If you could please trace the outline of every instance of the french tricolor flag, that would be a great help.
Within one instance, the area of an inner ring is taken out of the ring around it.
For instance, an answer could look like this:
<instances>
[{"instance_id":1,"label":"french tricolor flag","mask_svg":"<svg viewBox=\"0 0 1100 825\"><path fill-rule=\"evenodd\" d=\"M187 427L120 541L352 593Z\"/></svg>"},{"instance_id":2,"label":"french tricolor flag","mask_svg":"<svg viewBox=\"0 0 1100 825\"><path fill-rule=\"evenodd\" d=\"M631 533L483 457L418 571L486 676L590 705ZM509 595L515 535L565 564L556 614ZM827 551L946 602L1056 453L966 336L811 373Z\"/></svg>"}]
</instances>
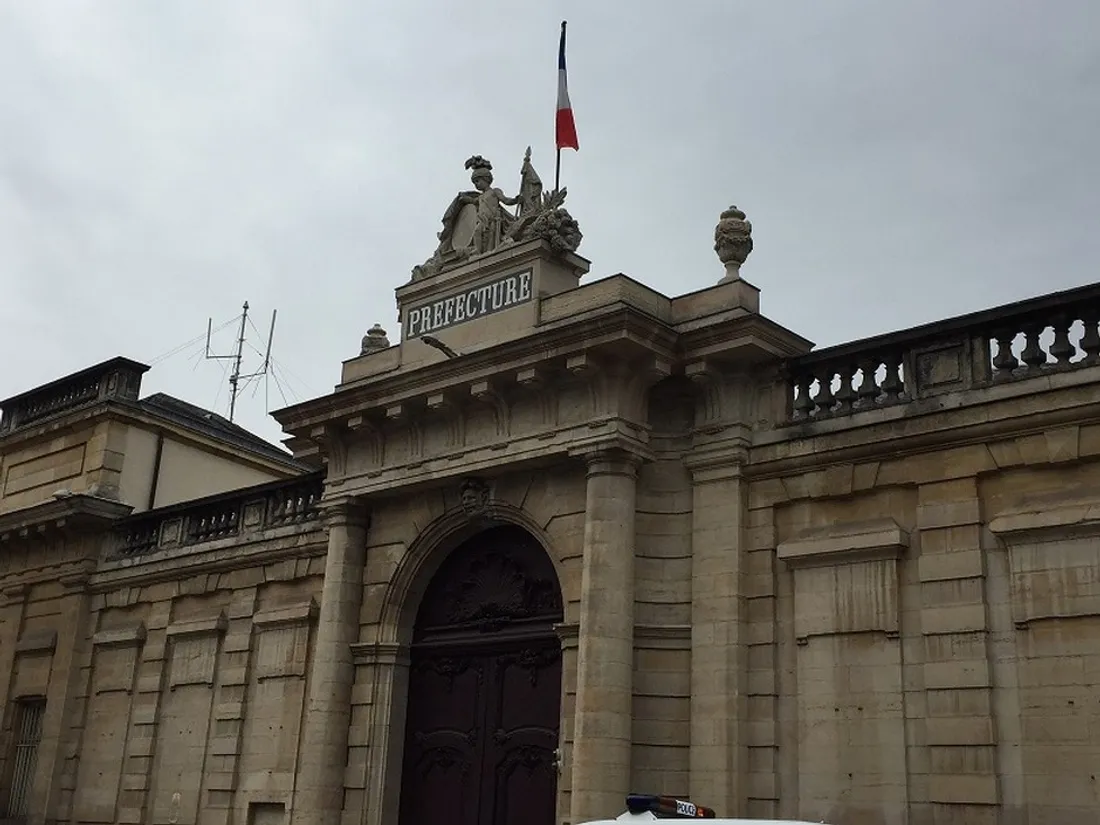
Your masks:
<instances>
[{"instance_id":1,"label":"french tricolor flag","mask_svg":"<svg viewBox=\"0 0 1100 825\"><path fill-rule=\"evenodd\" d=\"M565 51L566 41L566 22L562 21L561 30L558 75L558 91L556 121L556 144L559 151L563 148L579 149L578 141L574 118L568 92Z\"/></svg>"}]
</instances>

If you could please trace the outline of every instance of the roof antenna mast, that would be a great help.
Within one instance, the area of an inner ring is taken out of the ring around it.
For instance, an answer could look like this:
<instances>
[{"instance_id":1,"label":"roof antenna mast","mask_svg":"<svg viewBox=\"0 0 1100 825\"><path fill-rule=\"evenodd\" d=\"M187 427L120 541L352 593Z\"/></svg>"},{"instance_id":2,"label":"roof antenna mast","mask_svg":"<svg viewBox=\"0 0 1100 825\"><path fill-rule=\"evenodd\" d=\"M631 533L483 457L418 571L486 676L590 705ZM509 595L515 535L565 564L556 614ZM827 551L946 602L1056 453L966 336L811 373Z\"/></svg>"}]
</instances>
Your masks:
<instances>
[{"instance_id":1,"label":"roof antenna mast","mask_svg":"<svg viewBox=\"0 0 1100 825\"><path fill-rule=\"evenodd\" d=\"M211 353L212 318L208 320L208 328L205 357L209 360L231 360L233 367L229 377L230 395L229 421L234 422L236 403L241 387L241 381L266 375L270 366L272 342L277 314L277 310L273 310L270 328L263 363L257 371L247 374L242 374L241 369L248 319L249 305L246 300L243 305L239 328L234 351L230 354L220 355Z\"/></svg>"}]
</instances>

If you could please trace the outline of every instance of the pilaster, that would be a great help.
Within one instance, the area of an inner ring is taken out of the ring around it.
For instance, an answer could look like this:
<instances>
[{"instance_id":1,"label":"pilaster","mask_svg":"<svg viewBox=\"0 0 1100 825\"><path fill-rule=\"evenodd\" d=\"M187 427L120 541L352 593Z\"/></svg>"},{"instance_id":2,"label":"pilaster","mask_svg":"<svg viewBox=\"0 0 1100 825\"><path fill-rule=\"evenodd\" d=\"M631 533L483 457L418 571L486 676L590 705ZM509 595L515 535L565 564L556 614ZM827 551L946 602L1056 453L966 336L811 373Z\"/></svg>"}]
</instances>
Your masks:
<instances>
[{"instance_id":1,"label":"pilaster","mask_svg":"<svg viewBox=\"0 0 1100 825\"><path fill-rule=\"evenodd\" d=\"M697 389L696 418L693 446L685 461L692 474L691 657L691 692L689 770L690 796L727 817L744 816L747 808L748 743L746 733L749 618L745 590L745 529L749 487L741 472L748 461L748 422L751 418L754 387L748 378L706 358L688 364L685 372Z\"/></svg>"},{"instance_id":2,"label":"pilaster","mask_svg":"<svg viewBox=\"0 0 1100 825\"><path fill-rule=\"evenodd\" d=\"M69 741L68 728L72 711L71 698L77 692L80 673L79 664L90 638L87 622L89 601L87 590L88 574L84 571L74 571L62 575L59 580L64 592L60 601L60 616L57 625L57 638L51 666L49 687L36 768L37 775L32 800L38 802L38 810L31 812L27 825L37 825L57 816L64 784L62 775L66 765L65 744Z\"/></svg>"},{"instance_id":3,"label":"pilaster","mask_svg":"<svg viewBox=\"0 0 1100 825\"><path fill-rule=\"evenodd\" d=\"M745 512L747 503L747 484L741 473L747 455L743 445L733 442L721 450L708 450L705 456L694 455L687 461L693 477L693 497L691 590L691 709L690 713L689 790L691 797L729 817L743 815L746 803L747 742L744 735L747 695L747 615L743 581Z\"/></svg>"},{"instance_id":4,"label":"pilaster","mask_svg":"<svg viewBox=\"0 0 1100 825\"><path fill-rule=\"evenodd\" d=\"M639 457L627 451L612 449L588 453L579 641L570 805L572 823L612 817L621 811L625 796L629 791L632 740L635 504Z\"/></svg>"},{"instance_id":5,"label":"pilaster","mask_svg":"<svg viewBox=\"0 0 1100 825\"><path fill-rule=\"evenodd\" d=\"M12 680L17 652L17 644L22 628L29 587L23 583L11 583L0 589L0 653L0 700L3 704L0 708L0 776L7 776L10 769L9 761L13 752L12 743L14 734L13 721ZM0 804L7 804L7 792L0 796Z\"/></svg>"},{"instance_id":6,"label":"pilaster","mask_svg":"<svg viewBox=\"0 0 1100 825\"><path fill-rule=\"evenodd\" d=\"M350 734L351 747L360 749L365 753L360 770L357 766L355 771L363 786L362 810L354 822L375 825L397 821L401 783L401 757L405 728L404 700L408 690L409 650L406 645L395 643L353 644L352 653L358 673L352 698L354 720ZM360 760L349 760L358 766Z\"/></svg>"},{"instance_id":7,"label":"pilaster","mask_svg":"<svg viewBox=\"0 0 1100 825\"><path fill-rule=\"evenodd\" d=\"M993 715L993 686L990 659L985 570L980 505L976 478L921 485L917 518L921 551L918 563L921 599L921 628L924 650L923 681L926 706L924 742L927 762L927 803L962 807L959 813L969 821L991 821L999 801L996 730Z\"/></svg>"},{"instance_id":8,"label":"pilaster","mask_svg":"<svg viewBox=\"0 0 1100 825\"><path fill-rule=\"evenodd\" d=\"M339 820L344 803L345 768L347 764L352 691L355 673L352 656L352 644L358 640L368 517L367 511L357 499L348 497L326 503L324 511L328 544L316 641L309 681L309 693L303 728L300 767L291 821L296 825L325 825Z\"/></svg>"}]
</instances>

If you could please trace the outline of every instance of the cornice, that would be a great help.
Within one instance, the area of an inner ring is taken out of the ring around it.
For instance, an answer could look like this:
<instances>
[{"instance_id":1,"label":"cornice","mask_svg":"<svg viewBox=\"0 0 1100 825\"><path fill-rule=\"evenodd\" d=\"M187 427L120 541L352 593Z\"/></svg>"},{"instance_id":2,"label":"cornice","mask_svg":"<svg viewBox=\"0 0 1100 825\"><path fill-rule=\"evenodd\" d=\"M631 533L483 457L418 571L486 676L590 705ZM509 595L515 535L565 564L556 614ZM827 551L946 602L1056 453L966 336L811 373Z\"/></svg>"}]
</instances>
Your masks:
<instances>
[{"instance_id":1,"label":"cornice","mask_svg":"<svg viewBox=\"0 0 1100 825\"><path fill-rule=\"evenodd\" d=\"M872 521L844 523L804 531L793 538L779 544L776 550L776 557L792 568L829 566L867 561L899 559L909 547L909 535L891 517Z\"/></svg>"},{"instance_id":2,"label":"cornice","mask_svg":"<svg viewBox=\"0 0 1100 825\"><path fill-rule=\"evenodd\" d=\"M0 515L0 541L8 541L33 538L53 531L67 531L83 529L107 529L118 519L130 514L133 506L121 502L84 494L74 494Z\"/></svg>"},{"instance_id":3,"label":"cornice","mask_svg":"<svg viewBox=\"0 0 1100 825\"><path fill-rule=\"evenodd\" d=\"M1081 402L1020 414L1010 398L988 399L983 389L968 392L970 403L932 409L905 409L914 405L901 405L868 412L862 418L857 412L845 426L821 430L793 426L755 432L746 474L754 478L785 476L824 465L870 461L901 457L947 447L961 447L998 441L1071 425L1082 426L1100 423L1100 401ZM1017 398L1034 397L1044 393L1032 389L1017 393ZM969 420L956 421L968 412L977 414Z\"/></svg>"},{"instance_id":4,"label":"cornice","mask_svg":"<svg viewBox=\"0 0 1100 825\"><path fill-rule=\"evenodd\" d=\"M544 367L554 360L562 361L579 352L626 343L641 352L650 352L669 359L673 359L677 335L669 325L632 306L618 304L598 309L579 317L535 328L534 334L405 371L396 371L338 388L334 393L273 412L274 416L288 433L306 435L316 425L361 414L366 409L381 409L406 402L412 398L444 392L455 385L489 381L514 372Z\"/></svg>"},{"instance_id":5,"label":"cornice","mask_svg":"<svg viewBox=\"0 0 1100 825\"><path fill-rule=\"evenodd\" d=\"M103 593L125 587L138 587L200 575L259 567L287 560L324 556L327 551L327 542L319 529L314 540L299 543L291 542L274 544L279 538L270 536L243 545L236 539L227 539L215 546L181 548L179 553L173 554L163 551L135 558L104 561L89 579L88 593Z\"/></svg>"},{"instance_id":6,"label":"cornice","mask_svg":"<svg viewBox=\"0 0 1100 825\"><path fill-rule=\"evenodd\" d=\"M1009 546L1035 541L1050 541L1080 538L1094 538L1100 535L1100 501L1057 506L1004 515L992 519L988 529Z\"/></svg>"},{"instance_id":7,"label":"cornice","mask_svg":"<svg viewBox=\"0 0 1100 825\"><path fill-rule=\"evenodd\" d=\"M647 433L630 422L618 418L610 417L594 422L588 422L547 432L541 431L522 437L407 462L379 469L368 470L345 477L339 488L341 495L357 496L365 499L409 493L419 488L426 488L446 479L467 476L490 476L548 465L567 459L582 459L589 453L618 449L634 453L646 462L655 460L655 456L647 441Z\"/></svg>"}]
</instances>

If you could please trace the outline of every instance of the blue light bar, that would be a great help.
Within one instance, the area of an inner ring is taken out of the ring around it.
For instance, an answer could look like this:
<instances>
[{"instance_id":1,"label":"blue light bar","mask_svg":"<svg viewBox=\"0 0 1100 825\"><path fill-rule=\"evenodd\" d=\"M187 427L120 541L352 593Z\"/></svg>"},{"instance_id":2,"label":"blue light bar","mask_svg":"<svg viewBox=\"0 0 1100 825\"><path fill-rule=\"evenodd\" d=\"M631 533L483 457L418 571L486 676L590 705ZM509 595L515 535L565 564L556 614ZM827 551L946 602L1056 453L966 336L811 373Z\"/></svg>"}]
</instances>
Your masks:
<instances>
[{"instance_id":1,"label":"blue light bar","mask_svg":"<svg viewBox=\"0 0 1100 825\"><path fill-rule=\"evenodd\" d=\"M627 796L626 802L628 811L632 814L652 812L659 818L716 818L716 813L711 809L686 801L667 796L632 794Z\"/></svg>"}]
</instances>

